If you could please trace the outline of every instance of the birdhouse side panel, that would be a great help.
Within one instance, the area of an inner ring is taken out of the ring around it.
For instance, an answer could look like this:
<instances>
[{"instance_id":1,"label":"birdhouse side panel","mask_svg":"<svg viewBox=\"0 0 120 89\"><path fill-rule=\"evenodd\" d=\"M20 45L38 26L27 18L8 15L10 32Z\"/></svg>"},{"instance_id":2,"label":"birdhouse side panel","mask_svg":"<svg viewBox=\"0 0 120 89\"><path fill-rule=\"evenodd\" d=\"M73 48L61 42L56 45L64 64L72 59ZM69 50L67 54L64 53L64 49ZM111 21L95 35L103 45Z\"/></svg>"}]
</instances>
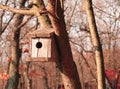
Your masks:
<instances>
[{"instance_id":1,"label":"birdhouse side panel","mask_svg":"<svg viewBox=\"0 0 120 89\"><path fill-rule=\"evenodd\" d=\"M57 61L58 59L58 52L57 45L54 38L53 37L51 44L52 42L51 46L51 50L52 54L51 52L52 60L53 61Z\"/></svg>"}]
</instances>

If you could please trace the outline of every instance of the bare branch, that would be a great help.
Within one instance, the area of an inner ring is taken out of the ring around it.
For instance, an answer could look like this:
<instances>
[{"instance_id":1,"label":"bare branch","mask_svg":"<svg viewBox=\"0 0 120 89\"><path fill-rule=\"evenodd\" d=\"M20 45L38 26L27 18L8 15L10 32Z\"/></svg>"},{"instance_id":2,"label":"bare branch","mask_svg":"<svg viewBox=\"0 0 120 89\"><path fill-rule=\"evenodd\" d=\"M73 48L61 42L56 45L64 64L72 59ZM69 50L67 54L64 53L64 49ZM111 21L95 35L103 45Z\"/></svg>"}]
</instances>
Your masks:
<instances>
[{"instance_id":1,"label":"bare branch","mask_svg":"<svg viewBox=\"0 0 120 89\"><path fill-rule=\"evenodd\" d=\"M2 20L3 16L5 13L5 11L3 10L0 16L0 37L1 35L4 31L4 29L2 29ZM8 0L6 0L5 5L8 3ZM9 23L11 20L8 21L8 22ZM7 26L8 25L4 26L7 27Z\"/></svg>"},{"instance_id":2,"label":"bare branch","mask_svg":"<svg viewBox=\"0 0 120 89\"><path fill-rule=\"evenodd\" d=\"M109 16L113 19L115 19L120 20L120 16L117 17L105 11L100 8L99 8L93 4L94 8L95 8L100 11Z\"/></svg>"},{"instance_id":3,"label":"bare branch","mask_svg":"<svg viewBox=\"0 0 120 89\"><path fill-rule=\"evenodd\" d=\"M9 11L14 13L26 15L33 15L34 14L34 10L32 8L30 9L17 9L10 7L6 5L2 5L0 2L0 7L1 9Z\"/></svg>"},{"instance_id":4,"label":"bare branch","mask_svg":"<svg viewBox=\"0 0 120 89\"><path fill-rule=\"evenodd\" d=\"M68 26L67 30L70 30L71 26L72 17L73 17L75 11L78 1L79 0L76 1L74 6L70 17L67 22L67 28Z\"/></svg>"},{"instance_id":5,"label":"bare branch","mask_svg":"<svg viewBox=\"0 0 120 89\"><path fill-rule=\"evenodd\" d=\"M87 62L87 57L86 59L82 52L79 52L77 49L77 51L82 57L86 64L86 65L90 72L92 76L95 80L97 83L97 79L94 73L93 72L91 67L88 61Z\"/></svg>"},{"instance_id":6,"label":"bare branch","mask_svg":"<svg viewBox=\"0 0 120 89\"><path fill-rule=\"evenodd\" d=\"M83 51L93 53L93 51L87 50L81 45L71 40L70 41L70 42L80 47L80 49L81 47Z\"/></svg>"},{"instance_id":7,"label":"bare branch","mask_svg":"<svg viewBox=\"0 0 120 89\"><path fill-rule=\"evenodd\" d=\"M0 35L4 32L7 27L13 18L15 14L12 15L12 16L4 27L4 28L1 29Z\"/></svg>"},{"instance_id":8,"label":"bare branch","mask_svg":"<svg viewBox=\"0 0 120 89\"><path fill-rule=\"evenodd\" d=\"M22 23L16 28L18 29L24 26L33 16L30 16L30 17L26 19L23 23Z\"/></svg>"}]
</instances>

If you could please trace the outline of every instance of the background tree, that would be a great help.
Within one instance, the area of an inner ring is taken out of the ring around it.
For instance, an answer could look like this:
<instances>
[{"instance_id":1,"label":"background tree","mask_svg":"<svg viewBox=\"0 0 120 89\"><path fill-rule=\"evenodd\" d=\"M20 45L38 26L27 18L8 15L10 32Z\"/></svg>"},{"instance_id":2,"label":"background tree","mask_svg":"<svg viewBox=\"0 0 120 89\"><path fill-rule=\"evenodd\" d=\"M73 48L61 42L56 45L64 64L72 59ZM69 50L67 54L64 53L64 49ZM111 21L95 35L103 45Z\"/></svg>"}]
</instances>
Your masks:
<instances>
[{"instance_id":1,"label":"background tree","mask_svg":"<svg viewBox=\"0 0 120 89\"><path fill-rule=\"evenodd\" d=\"M11 60L9 70L9 75L10 77L8 82L6 86L6 89L16 89L18 85L19 81L19 76L20 78L18 69L19 65L19 61L21 56L21 49L19 48L20 46L19 45L20 39L19 41L20 37L20 28L18 28L19 24L21 23L23 19L23 15L17 14L16 14L13 19L14 19L13 24L14 28L13 26L13 30L11 40ZM25 4L26 1L24 0L20 0L19 3L20 1L19 8L23 8Z\"/></svg>"},{"instance_id":2,"label":"background tree","mask_svg":"<svg viewBox=\"0 0 120 89\"><path fill-rule=\"evenodd\" d=\"M93 10L92 5L92 1L90 0L85 0L86 14L87 12L88 22L89 24L91 37L94 49L95 53L96 64L97 66L96 65L97 69L97 75L98 85L98 89L105 89L105 79L104 68L104 64L103 55L101 43L100 44L100 39L98 33L96 24Z\"/></svg>"}]
</instances>

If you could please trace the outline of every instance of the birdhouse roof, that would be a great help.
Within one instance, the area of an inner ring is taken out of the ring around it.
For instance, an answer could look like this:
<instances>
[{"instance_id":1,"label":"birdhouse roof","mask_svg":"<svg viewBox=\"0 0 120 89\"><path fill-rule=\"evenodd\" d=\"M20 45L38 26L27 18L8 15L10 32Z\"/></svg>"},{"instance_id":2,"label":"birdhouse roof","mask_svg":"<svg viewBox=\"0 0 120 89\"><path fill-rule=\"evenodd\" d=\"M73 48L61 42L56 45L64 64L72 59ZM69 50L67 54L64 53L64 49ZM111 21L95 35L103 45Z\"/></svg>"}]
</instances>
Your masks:
<instances>
[{"instance_id":1,"label":"birdhouse roof","mask_svg":"<svg viewBox=\"0 0 120 89\"><path fill-rule=\"evenodd\" d=\"M40 29L33 31L29 33L28 34L29 37L50 37L54 34L54 30L51 28L47 29Z\"/></svg>"}]
</instances>

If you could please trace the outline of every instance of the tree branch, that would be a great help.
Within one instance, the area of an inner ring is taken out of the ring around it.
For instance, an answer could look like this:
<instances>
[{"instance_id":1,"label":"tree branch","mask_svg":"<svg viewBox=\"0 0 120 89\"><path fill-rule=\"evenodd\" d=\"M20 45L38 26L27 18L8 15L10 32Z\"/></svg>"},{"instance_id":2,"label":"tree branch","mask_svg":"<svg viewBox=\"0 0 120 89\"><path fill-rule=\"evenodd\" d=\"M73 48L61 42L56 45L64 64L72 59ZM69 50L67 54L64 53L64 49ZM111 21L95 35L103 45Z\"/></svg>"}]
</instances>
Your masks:
<instances>
[{"instance_id":1,"label":"tree branch","mask_svg":"<svg viewBox=\"0 0 120 89\"><path fill-rule=\"evenodd\" d=\"M93 51L89 50L87 50L81 45L69 39L70 42L80 47L83 51L91 53L93 53Z\"/></svg>"},{"instance_id":2,"label":"tree branch","mask_svg":"<svg viewBox=\"0 0 120 89\"><path fill-rule=\"evenodd\" d=\"M24 22L20 24L17 28L18 29L24 26L33 16L31 16L27 18Z\"/></svg>"},{"instance_id":3,"label":"tree branch","mask_svg":"<svg viewBox=\"0 0 120 89\"><path fill-rule=\"evenodd\" d=\"M15 14L12 15L12 16L4 27L1 29L0 34L1 36L2 34L5 30L13 18Z\"/></svg>"},{"instance_id":4,"label":"tree branch","mask_svg":"<svg viewBox=\"0 0 120 89\"><path fill-rule=\"evenodd\" d=\"M9 11L14 13L26 15L33 15L34 13L34 12L33 8L29 9L17 9L10 7L6 5L2 5L0 2L0 7L1 9Z\"/></svg>"},{"instance_id":5,"label":"tree branch","mask_svg":"<svg viewBox=\"0 0 120 89\"><path fill-rule=\"evenodd\" d=\"M109 13L105 11L100 8L99 8L95 5L93 3L94 8L100 11L109 16L113 19L115 19L120 20L120 16L116 17L116 16Z\"/></svg>"}]
</instances>

